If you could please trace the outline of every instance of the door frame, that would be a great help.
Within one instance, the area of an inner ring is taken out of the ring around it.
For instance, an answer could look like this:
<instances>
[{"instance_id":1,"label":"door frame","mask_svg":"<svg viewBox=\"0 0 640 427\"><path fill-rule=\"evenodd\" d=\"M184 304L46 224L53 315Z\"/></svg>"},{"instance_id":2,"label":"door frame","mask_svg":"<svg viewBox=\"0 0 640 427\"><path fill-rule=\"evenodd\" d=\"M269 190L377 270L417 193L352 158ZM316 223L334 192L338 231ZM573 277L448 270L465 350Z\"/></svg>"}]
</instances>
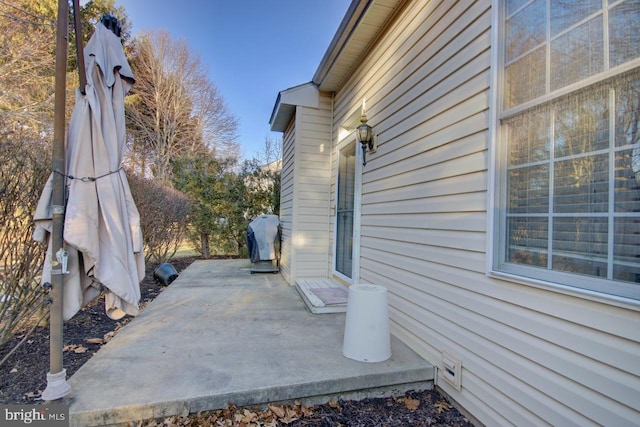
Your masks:
<instances>
[{"instance_id":1,"label":"door frame","mask_svg":"<svg viewBox=\"0 0 640 427\"><path fill-rule=\"evenodd\" d=\"M337 161L335 162L334 179L335 190L332 213L333 221L333 235L332 274L338 277L349 284L355 284L359 283L360 260L360 236L361 238L360 225L361 191L362 183L362 156L359 144L356 138L355 130L343 138L336 146L336 153ZM352 144L354 144L355 156L354 186L353 215L352 265L351 278L336 270L336 266L338 221L337 220L337 204L339 187L338 182L340 152Z\"/></svg>"}]
</instances>

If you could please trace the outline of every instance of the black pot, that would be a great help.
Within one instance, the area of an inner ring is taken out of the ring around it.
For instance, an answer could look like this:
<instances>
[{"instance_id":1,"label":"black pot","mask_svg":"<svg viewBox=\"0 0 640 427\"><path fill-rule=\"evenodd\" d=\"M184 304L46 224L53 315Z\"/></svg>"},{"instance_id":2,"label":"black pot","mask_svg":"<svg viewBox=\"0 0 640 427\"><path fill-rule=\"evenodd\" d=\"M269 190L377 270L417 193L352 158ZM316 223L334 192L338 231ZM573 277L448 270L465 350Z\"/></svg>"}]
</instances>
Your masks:
<instances>
[{"instance_id":1,"label":"black pot","mask_svg":"<svg viewBox=\"0 0 640 427\"><path fill-rule=\"evenodd\" d=\"M165 286L171 284L179 275L171 263L161 263L154 271L153 277L157 282Z\"/></svg>"}]
</instances>

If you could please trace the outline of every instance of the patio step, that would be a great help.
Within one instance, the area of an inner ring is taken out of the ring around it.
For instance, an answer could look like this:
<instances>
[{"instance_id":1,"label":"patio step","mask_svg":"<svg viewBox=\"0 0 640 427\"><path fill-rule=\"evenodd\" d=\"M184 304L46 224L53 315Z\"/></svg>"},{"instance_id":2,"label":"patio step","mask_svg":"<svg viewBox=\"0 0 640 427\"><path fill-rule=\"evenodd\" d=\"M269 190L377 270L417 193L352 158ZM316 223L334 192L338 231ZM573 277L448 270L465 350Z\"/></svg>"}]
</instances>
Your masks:
<instances>
[{"instance_id":1,"label":"patio step","mask_svg":"<svg viewBox=\"0 0 640 427\"><path fill-rule=\"evenodd\" d=\"M346 312L347 305L348 287L330 278L322 277L316 277L314 278L301 278L296 280L296 288L303 299L308 309L314 314L333 313L341 313Z\"/></svg>"}]
</instances>

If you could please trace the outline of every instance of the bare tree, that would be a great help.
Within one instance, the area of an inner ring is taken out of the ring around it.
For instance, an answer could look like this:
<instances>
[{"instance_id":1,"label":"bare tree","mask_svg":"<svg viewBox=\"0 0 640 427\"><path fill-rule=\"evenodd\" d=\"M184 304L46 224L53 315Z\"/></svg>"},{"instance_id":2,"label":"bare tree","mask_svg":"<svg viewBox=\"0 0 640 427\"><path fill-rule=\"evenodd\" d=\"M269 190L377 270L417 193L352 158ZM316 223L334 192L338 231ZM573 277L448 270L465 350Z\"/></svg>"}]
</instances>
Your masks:
<instances>
[{"instance_id":1,"label":"bare tree","mask_svg":"<svg viewBox=\"0 0 640 427\"><path fill-rule=\"evenodd\" d=\"M53 43L55 33L54 20L49 16L41 15L27 10L26 3L16 0L7 0L0 3L0 23L3 29L0 33L0 113L1 133L5 135L28 128L41 130L49 126L53 109L53 70L54 66Z\"/></svg>"},{"instance_id":2,"label":"bare tree","mask_svg":"<svg viewBox=\"0 0 640 427\"><path fill-rule=\"evenodd\" d=\"M257 154L255 160L261 165L268 165L282 158L282 138L272 137L268 135L265 137L264 144L261 150Z\"/></svg>"},{"instance_id":3,"label":"bare tree","mask_svg":"<svg viewBox=\"0 0 640 427\"><path fill-rule=\"evenodd\" d=\"M133 138L132 149L140 167L142 161L150 163L153 176L165 183L170 182L171 160L184 155L218 155L225 158L237 152L237 121L228 111L222 97L210 80L198 56L192 52L185 40L175 40L165 31L141 33L133 43L131 63L136 82L126 103L129 132Z\"/></svg>"}]
</instances>

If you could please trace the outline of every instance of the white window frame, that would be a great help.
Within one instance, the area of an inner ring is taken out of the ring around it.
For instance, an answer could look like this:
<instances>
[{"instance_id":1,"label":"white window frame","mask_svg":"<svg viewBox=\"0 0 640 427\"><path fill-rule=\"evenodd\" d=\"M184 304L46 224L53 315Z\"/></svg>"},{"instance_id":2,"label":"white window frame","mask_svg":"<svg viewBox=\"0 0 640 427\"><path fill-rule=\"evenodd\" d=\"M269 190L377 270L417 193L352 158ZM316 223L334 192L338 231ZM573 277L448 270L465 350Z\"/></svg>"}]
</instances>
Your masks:
<instances>
[{"instance_id":1,"label":"white window frame","mask_svg":"<svg viewBox=\"0 0 640 427\"><path fill-rule=\"evenodd\" d=\"M504 113L502 108L503 98L504 61L503 54L504 36L503 17L504 9L503 0L492 0L492 67L490 105L490 149L493 155L489 156L487 229L488 233L487 246L486 271L488 276L559 293L599 302L603 302L640 311L640 298L624 296L605 292L617 287L626 288L639 285L625 285L615 281L579 276L594 283L589 286L581 287L560 283L563 276L575 279L577 275L553 270L543 271L522 265L514 269L505 268L505 263L500 262L504 254L505 214L506 190L506 150L502 149L501 144L506 138L505 127L500 124L502 120L532 107L562 96L583 87L587 87L598 81L625 73L640 66L640 58L595 76L570 85L560 90L517 106ZM535 270L529 275L522 274L523 270Z\"/></svg>"}]
</instances>

